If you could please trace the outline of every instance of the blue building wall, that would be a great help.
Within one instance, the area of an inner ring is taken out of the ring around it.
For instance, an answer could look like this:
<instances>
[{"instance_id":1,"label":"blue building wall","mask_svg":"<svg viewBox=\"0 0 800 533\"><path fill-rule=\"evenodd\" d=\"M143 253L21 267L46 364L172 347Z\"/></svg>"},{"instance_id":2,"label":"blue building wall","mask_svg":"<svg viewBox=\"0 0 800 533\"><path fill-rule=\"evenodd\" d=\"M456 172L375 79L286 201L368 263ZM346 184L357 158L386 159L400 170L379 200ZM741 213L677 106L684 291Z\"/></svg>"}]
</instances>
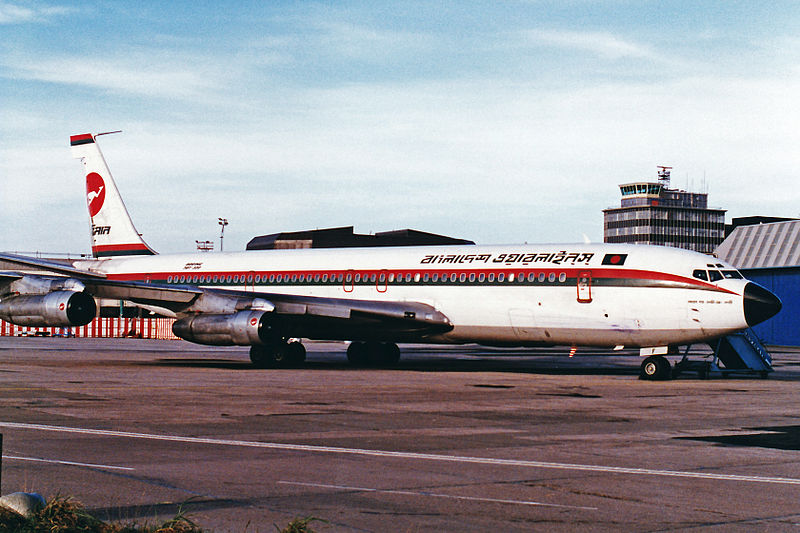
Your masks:
<instances>
[{"instance_id":1,"label":"blue building wall","mask_svg":"<svg viewBox=\"0 0 800 533\"><path fill-rule=\"evenodd\" d=\"M790 268L742 269L743 275L750 280L755 282L770 290L781 299L783 306L782 310L774 317L752 329L762 341L767 344L790 346L800 346L800 267L792 267Z\"/></svg>"}]
</instances>

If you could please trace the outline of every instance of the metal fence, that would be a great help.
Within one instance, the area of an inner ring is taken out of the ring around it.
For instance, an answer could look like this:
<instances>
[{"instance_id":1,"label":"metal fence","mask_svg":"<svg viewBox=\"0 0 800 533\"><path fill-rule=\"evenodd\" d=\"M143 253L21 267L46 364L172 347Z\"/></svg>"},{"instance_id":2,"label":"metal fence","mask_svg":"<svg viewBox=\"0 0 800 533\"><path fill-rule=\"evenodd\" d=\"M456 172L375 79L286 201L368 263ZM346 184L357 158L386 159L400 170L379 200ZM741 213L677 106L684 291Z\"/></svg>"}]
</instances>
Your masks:
<instances>
[{"instance_id":1,"label":"metal fence","mask_svg":"<svg viewBox=\"0 0 800 533\"><path fill-rule=\"evenodd\" d=\"M54 336L96 338L119 338L178 339L172 332L172 325L176 320L168 318L120 318L98 317L85 326L68 328L54 327L35 327L19 326L0 320L0 336Z\"/></svg>"}]
</instances>

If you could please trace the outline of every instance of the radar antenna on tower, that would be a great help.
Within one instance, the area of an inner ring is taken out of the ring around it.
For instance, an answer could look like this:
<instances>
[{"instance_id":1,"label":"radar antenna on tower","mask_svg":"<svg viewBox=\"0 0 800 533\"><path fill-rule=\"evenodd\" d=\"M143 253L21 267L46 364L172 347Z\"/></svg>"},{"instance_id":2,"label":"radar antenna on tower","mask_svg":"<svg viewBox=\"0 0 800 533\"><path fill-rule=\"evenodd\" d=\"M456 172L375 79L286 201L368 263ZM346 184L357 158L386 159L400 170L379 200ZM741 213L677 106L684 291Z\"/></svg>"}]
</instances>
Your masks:
<instances>
[{"instance_id":1,"label":"radar antenna on tower","mask_svg":"<svg viewBox=\"0 0 800 533\"><path fill-rule=\"evenodd\" d=\"M666 189L670 188L670 178L672 167L666 166L657 166L658 172L658 179L661 184L663 184L664 188Z\"/></svg>"}]
</instances>

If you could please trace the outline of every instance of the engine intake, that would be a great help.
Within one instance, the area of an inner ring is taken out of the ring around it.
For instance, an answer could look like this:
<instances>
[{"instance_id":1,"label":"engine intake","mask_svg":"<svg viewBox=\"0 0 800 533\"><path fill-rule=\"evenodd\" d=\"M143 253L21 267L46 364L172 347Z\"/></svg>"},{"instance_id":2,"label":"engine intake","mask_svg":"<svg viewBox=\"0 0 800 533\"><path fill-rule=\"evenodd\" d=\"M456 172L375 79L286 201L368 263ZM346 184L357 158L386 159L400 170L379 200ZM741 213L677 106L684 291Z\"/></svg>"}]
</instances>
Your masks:
<instances>
[{"instance_id":1,"label":"engine intake","mask_svg":"<svg viewBox=\"0 0 800 533\"><path fill-rule=\"evenodd\" d=\"M270 329L267 323L269 312L258 310L247 310L231 314L200 314L177 320L172 327L173 332L176 336L191 342L209 345L259 345L264 344L264 339Z\"/></svg>"},{"instance_id":2,"label":"engine intake","mask_svg":"<svg viewBox=\"0 0 800 533\"><path fill-rule=\"evenodd\" d=\"M87 325L96 315L97 308L94 298L85 292L61 291L56 291L41 295L19 295L3 299L0 303L0 318L12 323L22 326L45 327L70 327Z\"/></svg>"}]
</instances>

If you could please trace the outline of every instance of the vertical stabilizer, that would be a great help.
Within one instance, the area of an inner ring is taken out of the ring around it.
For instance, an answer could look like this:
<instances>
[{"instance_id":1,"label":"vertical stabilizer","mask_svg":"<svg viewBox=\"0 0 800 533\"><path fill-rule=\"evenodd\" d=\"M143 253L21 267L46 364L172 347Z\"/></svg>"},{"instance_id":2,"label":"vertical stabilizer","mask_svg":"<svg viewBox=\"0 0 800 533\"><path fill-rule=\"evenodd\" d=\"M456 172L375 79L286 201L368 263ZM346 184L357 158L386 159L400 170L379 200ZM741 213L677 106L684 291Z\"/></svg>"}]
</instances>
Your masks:
<instances>
[{"instance_id":1,"label":"vertical stabilizer","mask_svg":"<svg viewBox=\"0 0 800 533\"><path fill-rule=\"evenodd\" d=\"M72 155L83 163L86 179L87 205L91 219L92 249L93 255L98 258L117 256L150 255L156 254L143 240L134 226L96 141L96 135L88 134L70 136Z\"/></svg>"}]
</instances>

